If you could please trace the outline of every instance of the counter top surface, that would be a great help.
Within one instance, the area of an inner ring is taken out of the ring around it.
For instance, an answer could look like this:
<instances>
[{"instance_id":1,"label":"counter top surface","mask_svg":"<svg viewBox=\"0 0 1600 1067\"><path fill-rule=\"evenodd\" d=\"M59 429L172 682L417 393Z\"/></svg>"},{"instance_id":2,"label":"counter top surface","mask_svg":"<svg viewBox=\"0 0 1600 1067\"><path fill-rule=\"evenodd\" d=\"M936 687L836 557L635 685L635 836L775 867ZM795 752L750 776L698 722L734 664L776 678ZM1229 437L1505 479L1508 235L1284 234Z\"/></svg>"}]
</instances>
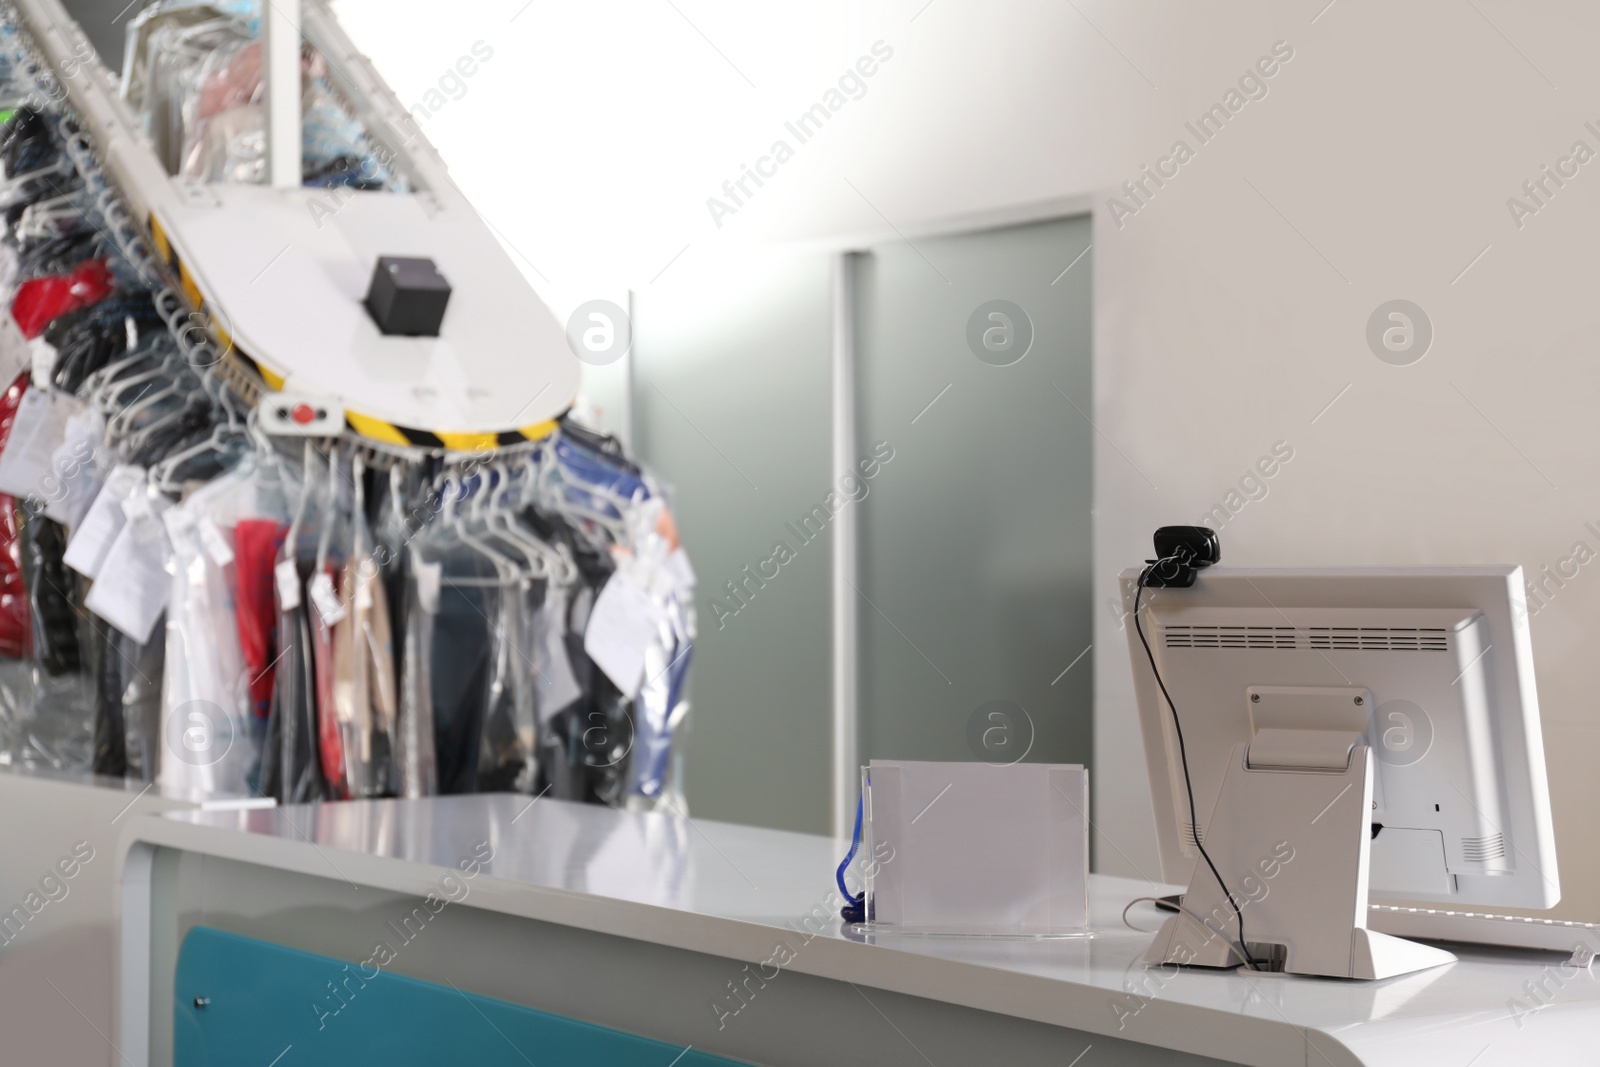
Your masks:
<instances>
[{"instance_id":1,"label":"counter top surface","mask_svg":"<svg viewBox=\"0 0 1600 1067\"><path fill-rule=\"evenodd\" d=\"M16 763L0 764L0 775L63 786L80 787L127 794L141 798L148 796L178 806L215 810L238 808L264 808L274 806L272 798L221 793L180 788L158 782L142 782L133 778L59 769L47 766Z\"/></svg>"},{"instance_id":2,"label":"counter top surface","mask_svg":"<svg viewBox=\"0 0 1600 1067\"><path fill-rule=\"evenodd\" d=\"M797 971L1244 1063L1492 1065L1589 1048L1600 1029L1600 982L1591 970L1568 968L1559 954L1455 945L1458 963L1385 981L1367 982L1231 972L1150 970L1139 961L1152 936L1123 927L1120 916L1129 899L1173 889L1121 877L1091 876L1091 937L1047 941L856 934L840 922L833 873L845 846L832 838L512 795L494 794L228 811L181 811L131 820L130 839L405 892L438 892L441 878L491 851L464 904L750 962L768 960L781 942L795 954L787 967ZM1153 931L1160 917L1142 903L1128 917Z\"/></svg>"}]
</instances>

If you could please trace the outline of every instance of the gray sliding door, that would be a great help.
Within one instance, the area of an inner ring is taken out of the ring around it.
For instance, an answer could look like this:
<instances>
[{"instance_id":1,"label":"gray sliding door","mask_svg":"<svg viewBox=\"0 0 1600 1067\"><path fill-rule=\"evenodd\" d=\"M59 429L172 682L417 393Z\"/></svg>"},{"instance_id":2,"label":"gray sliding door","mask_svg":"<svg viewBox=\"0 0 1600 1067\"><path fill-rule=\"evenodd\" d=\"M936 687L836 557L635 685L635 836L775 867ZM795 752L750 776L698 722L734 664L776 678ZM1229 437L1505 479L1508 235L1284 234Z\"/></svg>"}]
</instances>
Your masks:
<instances>
[{"instance_id":1,"label":"gray sliding door","mask_svg":"<svg viewBox=\"0 0 1600 1067\"><path fill-rule=\"evenodd\" d=\"M886 440L895 452L861 511L861 757L938 760L1026 758L1052 762L1090 762L1092 712L1091 595L1092 407L1090 373L1090 224L1085 217L963 235L881 245L862 259L858 275L859 436L864 445Z\"/></svg>"}]
</instances>

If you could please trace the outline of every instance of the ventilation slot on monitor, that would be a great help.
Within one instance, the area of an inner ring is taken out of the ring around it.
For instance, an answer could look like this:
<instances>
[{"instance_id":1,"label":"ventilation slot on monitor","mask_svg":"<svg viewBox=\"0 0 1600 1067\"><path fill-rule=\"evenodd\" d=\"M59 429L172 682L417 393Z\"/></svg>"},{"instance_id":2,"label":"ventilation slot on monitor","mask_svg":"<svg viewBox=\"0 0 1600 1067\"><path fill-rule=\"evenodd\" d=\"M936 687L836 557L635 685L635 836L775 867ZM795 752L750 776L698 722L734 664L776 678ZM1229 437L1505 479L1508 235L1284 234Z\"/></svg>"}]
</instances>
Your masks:
<instances>
[{"instance_id":1,"label":"ventilation slot on monitor","mask_svg":"<svg viewBox=\"0 0 1600 1067\"><path fill-rule=\"evenodd\" d=\"M1310 627L1306 632L1308 647L1315 650L1392 651L1448 651L1446 631L1441 628L1402 628Z\"/></svg>"},{"instance_id":2,"label":"ventilation slot on monitor","mask_svg":"<svg viewBox=\"0 0 1600 1067\"><path fill-rule=\"evenodd\" d=\"M1294 649L1299 647L1296 630L1290 627L1174 625L1164 629L1164 643L1167 648Z\"/></svg>"},{"instance_id":3,"label":"ventilation slot on monitor","mask_svg":"<svg viewBox=\"0 0 1600 1067\"><path fill-rule=\"evenodd\" d=\"M1445 652L1449 650L1448 631L1442 628L1316 627L1300 629L1292 627L1200 625L1170 625L1163 629L1163 647L1170 649L1257 649L1335 651Z\"/></svg>"},{"instance_id":4,"label":"ventilation slot on monitor","mask_svg":"<svg viewBox=\"0 0 1600 1067\"><path fill-rule=\"evenodd\" d=\"M1471 863L1484 863L1504 859L1506 854L1503 834L1497 833L1486 837L1462 839L1463 859Z\"/></svg>"},{"instance_id":5,"label":"ventilation slot on monitor","mask_svg":"<svg viewBox=\"0 0 1600 1067\"><path fill-rule=\"evenodd\" d=\"M1180 833L1183 839L1184 843L1197 846L1200 842L1196 840L1195 831L1193 824L1186 822L1180 822ZM1205 830L1203 826L1200 829L1200 840L1203 841Z\"/></svg>"}]
</instances>

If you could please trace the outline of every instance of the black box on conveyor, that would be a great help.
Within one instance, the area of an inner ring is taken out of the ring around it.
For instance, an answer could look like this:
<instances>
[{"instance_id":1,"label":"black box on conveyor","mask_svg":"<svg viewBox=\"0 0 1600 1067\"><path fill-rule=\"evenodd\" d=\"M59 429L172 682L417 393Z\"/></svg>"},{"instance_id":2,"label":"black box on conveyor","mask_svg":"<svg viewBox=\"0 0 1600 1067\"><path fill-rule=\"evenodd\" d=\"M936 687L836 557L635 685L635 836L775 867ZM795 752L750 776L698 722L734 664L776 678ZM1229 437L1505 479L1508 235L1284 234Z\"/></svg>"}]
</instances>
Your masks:
<instances>
[{"instance_id":1,"label":"black box on conveyor","mask_svg":"<svg viewBox=\"0 0 1600 1067\"><path fill-rule=\"evenodd\" d=\"M452 289L430 258L381 256L378 261L364 305L382 333L386 335L437 337Z\"/></svg>"}]
</instances>

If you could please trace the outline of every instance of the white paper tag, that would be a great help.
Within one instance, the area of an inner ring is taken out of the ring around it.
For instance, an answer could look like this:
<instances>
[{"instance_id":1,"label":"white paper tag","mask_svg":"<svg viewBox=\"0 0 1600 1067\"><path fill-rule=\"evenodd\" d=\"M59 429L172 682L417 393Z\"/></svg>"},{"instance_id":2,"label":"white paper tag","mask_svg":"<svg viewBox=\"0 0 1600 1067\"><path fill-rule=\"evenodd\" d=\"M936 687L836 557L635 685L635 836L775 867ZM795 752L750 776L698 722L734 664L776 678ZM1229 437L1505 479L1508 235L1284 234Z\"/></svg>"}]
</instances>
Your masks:
<instances>
[{"instance_id":1,"label":"white paper tag","mask_svg":"<svg viewBox=\"0 0 1600 1067\"><path fill-rule=\"evenodd\" d=\"M353 574L351 580L354 590L354 599L357 610L362 611L371 611L373 604L372 581L377 580L373 578L364 579L358 574Z\"/></svg>"},{"instance_id":2,"label":"white paper tag","mask_svg":"<svg viewBox=\"0 0 1600 1067\"><path fill-rule=\"evenodd\" d=\"M664 569L672 575L679 594L686 594L696 586L696 576L686 551L680 546L667 556Z\"/></svg>"},{"instance_id":3,"label":"white paper tag","mask_svg":"<svg viewBox=\"0 0 1600 1067\"><path fill-rule=\"evenodd\" d=\"M122 498L120 505L128 521L140 521L154 517L151 501L147 492L137 492ZM180 524L177 529L187 529L188 517L187 512L180 509L166 517L165 521L171 529L175 523Z\"/></svg>"},{"instance_id":4,"label":"white paper tag","mask_svg":"<svg viewBox=\"0 0 1600 1067\"><path fill-rule=\"evenodd\" d=\"M29 361L33 388L44 390L50 389L54 366L58 354L57 349L42 337L38 336L29 342Z\"/></svg>"},{"instance_id":5,"label":"white paper tag","mask_svg":"<svg viewBox=\"0 0 1600 1067\"><path fill-rule=\"evenodd\" d=\"M207 553L218 567L224 568L232 564L235 558L229 535L224 533L220 527L208 516L203 516L197 524L201 542Z\"/></svg>"},{"instance_id":6,"label":"white paper tag","mask_svg":"<svg viewBox=\"0 0 1600 1067\"><path fill-rule=\"evenodd\" d=\"M75 527L98 492L102 479L96 455L99 439L94 420L87 414L73 414L66 420L63 441L52 453L50 471L42 482L47 516L64 525Z\"/></svg>"},{"instance_id":7,"label":"white paper tag","mask_svg":"<svg viewBox=\"0 0 1600 1067\"><path fill-rule=\"evenodd\" d=\"M134 466L121 465L113 469L81 520L74 528L64 556L64 563L92 580L97 577L113 543L127 521L121 502L129 493L143 484L144 469Z\"/></svg>"},{"instance_id":8,"label":"white paper tag","mask_svg":"<svg viewBox=\"0 0 1600 1067\"><path fill-rule=\"evenodd\" d=\"M301 600L299 574L293 559L282 559L275 565L274 572L280 608L284 610L292 610L300 606Z\"/></svg>"},{"instance_id":9,"label":"white paper tag","mask_svg":"<svg viewBox=\"0 0 1600 1067\"><path fill-rule=\"evenodd\" d=\"M536 707L539 723L543 725L583 694L575 675L566 645L566 593L554 592L549 595L536 616L535 623L538 645L534 657L540 673L536 683Z\"/></svg>"},{"instance_id":10,"label":"white paper tag","mask_svg":"<svg viewBox=\"0 0 1600 1067\"><path fill-rule=\"evenodd\" d=\"M171 549L159 522L144 520L125 524L117 535L100 568L108 578L94 582L84 603L88 609L141 644L149 642L155 623L165 609L171 584L166 565Z\"/></svg>"},{"instance_id":11,"label":"white paper tag","mask_svg":"<svg viewBox=\"0 0 1600 1067\"><path fill-rule=\"evenodd\" d=\"M51 472L51 457L64 438L66 421L73 405L56 399L47 390L29 389L20 401L7 443L0 455L0 491L19 498L39 500L43 495L44 480Z\"/></svg>"},{"instance_id":12,"label":"white paper tag","mask_svg":"<svg viewBox=\"0 0 1600 1067\"><path fill-rule=\"evenodd\" d=\"M433 615L438 612L442 581L442 564L438 562L429 562L418 559L413 568L417 587L418 602L422 610Z\"/></svg>"},{"instance_id":13,"label":"white paper tag","mask_svg":"<svg viewBox=\"0 0 1600 1067\"><path fill-rule=\"evenodd\" d=\"M158 496L154 496L149 486L143 486L134 494L144 501L145 508L131 516L125 529L141 544L147 544L153 541L168 542L165 530L169 528L186 533L193 525L192 517L182 508L172 506L170 502Z\"/></svg>"},{"instance_id":14,"label":"white paper tag","mask_svg":"<svg viewBox=\"0 0 1600 1067\"><path fill-rule=\"evenodd\" d=\"M306 587L312 604L327 627L331 628L345 616L346 608L335 589L330 575L325 572L320 572L313 576Z\"/></svg>"},{"instance_id":15,"label":"white paper tag","mask_svg":"<svg viewBox=\"0 0 1600 1067\"><path fill-rule=\"evenodd\" d=\"M165 509L160 518L169 538L175 542L187 537L195 526L194 516L185 505ZM148 526L155 517L153 505L147 488L124 501L123 508L130 524L137 526Z\"/></svg>"},{"instance_id":16,"label":"white paper tag","mask_svg":"<svg viewBox=\"0 0 1600 1067\"><path fill-rule=\"evenodd\" d=\"M657 637L658 610L646 591L625 570L618 570L612 576L596 600L585 629L585 651L628 699L632 699L642 685L647 648Z\"/></svg>"},{"instance_id":17,"label":"white paper tag","mask_svg":"<svg viewBox=\"0 0 1600 1067\"><path fill-rule=\"evenodd\" d=\"M31 366L31 354L28 341L10 313L0 313L0 389L8 388L18 375Z\"/></svg>"}]
</instances>

